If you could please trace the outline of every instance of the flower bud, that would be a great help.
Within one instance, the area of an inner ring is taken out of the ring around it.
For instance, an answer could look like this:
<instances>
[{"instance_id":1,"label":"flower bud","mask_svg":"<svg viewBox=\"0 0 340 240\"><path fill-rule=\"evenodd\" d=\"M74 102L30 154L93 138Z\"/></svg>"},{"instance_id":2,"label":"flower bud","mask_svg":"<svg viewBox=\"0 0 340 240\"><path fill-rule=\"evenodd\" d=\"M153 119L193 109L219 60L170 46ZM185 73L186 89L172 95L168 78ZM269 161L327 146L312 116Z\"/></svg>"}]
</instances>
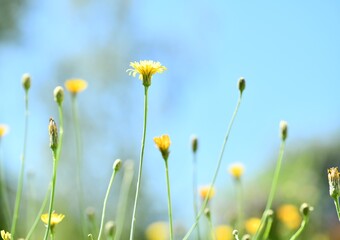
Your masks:
<instances>
[{"instance_id":1,"label":"flower bud","mask_svg":"<svg viewBox=\"0 0 340 240\"><path fill-rule=\"evenodd\" d=\"M329 169L328 170L329 191L330 195L333 199L337 199L339 197L340 193L340 174L338 170L338 167L333 167Z\"/></svg>"},{"instance_id":2,"label":"flower bud","mask_svg":"<svg viewBox=\"0 0 340 240\"><path fill-rule=\"evenodd\" d=\"M31 78L29 74L28 73L24 73L26 74L23 74L22 78L22 82L23 88L26 90L24 91L28 91L30 89L31 83Z\"/></svg>"},{"instance_id":3,"label":"flower bud","mask_svg":"<svg viewBox=\"0 0 340 240\"><path fill-rule=\"evenodd\" d=\"M284 142L286 140L288 132L288 125L286 121L281 121L280 124L280 132L281 138Z\"/></svg>"},{"instance_id":4,"label":"flower bud","mask_svg":"<svg viewBox=\"0 0 340 240\"><path fill-rule=\"evenodd\" d=\"M251 236L249 234L245 234L244 236L243 234L242 240L251 240Z\"/></svg>"},{"instance_id":5,"label":"flower bud","mask_svg":"<svg viewBox=\"0 0 340 240\"><path fill-rule=\"evenodd\" d=\"M57 148L58 144L58 131L57 126L54 120L52 119L54 118L50 118L49 123L49 128L48 126L49 131L50 141L50 147L54 152Z\"/></svg>"},{"instance_id":6,"label":"flower bud","mask_svg":"<svg viewBox=\"0 0 340 240\"><path fill-rule=\"evenodd\" d=\"M196 136L192 136L191 142L192 150L194 153L197 151L198 145L198 140Z\"/></svg>"},{"instance_id":7,"label":"flower bud","mask_svg":"<svg viewBox=\"0 0 340 240\"><path fill-rule=\"evenodd\" d=\"M211 217L211 213L209 208L206 208L204 209L204 213L208 219L209 218Z\"/></svg>"},{"instance_id":8,"label":"flower bud","mask_svg":"<svg viewBox=\"0 0 340 240\"><path fill-rule=\"evenodd\" d=\"M246 86L246 82L244 78L242 77L241 77L238 82L238 88L240 92L240 94L242 94Z\"/></svg>"},{"instance_id":9,"label":"flower bud","mask_svg":"<svg viewBox=\"0 0 340 240\"><path fill-rule=\"evenodd\" d=\"M115 160L115 161L113 165L113 169L116 171L119 171L121 167L122 163L123 162L119 159Z\"/></svg>"},{"instance_id":10,"label":"flower bud","mask_svg":"<svg viewBox=\"0 0 340 240\"><path fill-rule=\"evenodd\" d=\"M105 225L105 231L108 237L113 238L114 234L115 236L116 229L116 225L114 221L108 221Z\"/></svg>"},{"instance_id":11,"label":"flower bud","mask_svg":"<svg viewBox=\"0 0 340 240\"><path fill-rule=\"evenodd\" d=\"M87 218L91 221L94 221L95 219L95 209L92 207L88 207L86 210L86 214Z\"/></svg>"},{"instance_id":12,"label":"flower bud","mask_svg":"<svg viewBox=\"0 0 340 240\"><path fill-rule=\"evenodd\" d=\"M314 208L310 206L306 203L303 203L300 207L300 212L301 212L303 216L308 216L310 212L314 210Z\"/></svg>"},{"instance_id":13,"label":"flower bud","mask_svg":"<svg viewBox=\"0 0 340 240\"><path fill-rule=\"evenodd\" d=\"M64 99L64 90L61 86L57 86L54 90L54 100L58 103L56 104L61 105Z\"/></svg>"}]
</instances>

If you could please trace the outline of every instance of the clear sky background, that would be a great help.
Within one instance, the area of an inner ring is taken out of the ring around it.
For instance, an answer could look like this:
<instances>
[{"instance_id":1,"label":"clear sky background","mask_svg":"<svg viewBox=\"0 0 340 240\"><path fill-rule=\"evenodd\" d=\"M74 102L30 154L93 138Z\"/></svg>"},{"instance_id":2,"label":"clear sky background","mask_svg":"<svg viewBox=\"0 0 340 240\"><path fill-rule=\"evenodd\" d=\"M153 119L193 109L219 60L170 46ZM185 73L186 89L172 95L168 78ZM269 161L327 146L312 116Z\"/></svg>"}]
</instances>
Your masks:
<instances>
[{"instance_id":1,"label":"clear sky background","mask_svg":"<svg viewBox=\"0 0 340 240\"><path fill-rule=\"evenodd\" d=\"M115 158L138 159L142 131L143 87L140 81L131 77L125 72L129 67L129 62L147 59L159 61L169 69L162 74L154 76L150 92L149 117L145 161L145 190L159 198L154 204L153 208L166 210L166 191L163 161L151 138L166 133L170 135L172 142L169 162L174 202L174 219L191 219L192 212L182 206L191 206L191 164L190 137L193 133L199 137L198 165L199 184L208 184L211 180L223 139L238 97L237 82L240 77L245 77L247 84L243 101L228 143L220 174L217 181L217 189L224 189L231 186L231 180L226 171L231 162L243 162L246 167L246 179L250 179L274 164L269 160L276 157L279 146L279 120L285 120L289 123L288 152L313 140L329 141L339 132L340 108L339 94L340 84L340 3L336 1L236 1L118 1L62 0L53 2L35 0L27 3L19 18L19 37L14 40L0 42L0 122L8 124L12 130L3 142L6 169L10 180L16 181L23 139L24 93L20 83L22 74L28 72L32 77L29 139L26 170L35 172L37 186L47 186L51 170L47 128L49 116L58 116L52 93L55 86L62 85L67 78L79 77L88 81L89 88L79 95L80 114L84 116L82 120L86 168L86 177L97 189L92 189L89 204L102 199L111 173L111 166ZM65 126L70 145L64 149L72 155L73 134L71 122ZM72 172L64 161L60 167L66 171L61 172L60 182L68 182ZM65 100L65 111L70 113L70 99L68 95ZM68 186L59 185L61 193L70 192Z\"/></svg>"}]
</instances>

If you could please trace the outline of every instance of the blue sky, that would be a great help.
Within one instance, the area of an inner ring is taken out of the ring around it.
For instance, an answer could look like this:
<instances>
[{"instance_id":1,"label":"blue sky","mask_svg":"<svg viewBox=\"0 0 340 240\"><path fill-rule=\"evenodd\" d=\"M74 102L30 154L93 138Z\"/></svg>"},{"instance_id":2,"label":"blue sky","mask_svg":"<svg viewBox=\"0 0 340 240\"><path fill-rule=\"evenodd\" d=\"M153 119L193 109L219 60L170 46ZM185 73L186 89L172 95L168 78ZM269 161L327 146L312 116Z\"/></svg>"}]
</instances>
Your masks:
<instances>
[{"instance_id":1,"label":"blue sky","mask_svg":"<svg viewBox=\"0 0 340 240\"><path fill-rule=\"evenodd\" d=\"M51 95L54 87L62 84L66 78L81 77L89 81L89 88L80 97L81 113L87 114L105 138L89 148L85 155L90 172L88 177L104 184L97 195L103 195L110 172L110 159L119 157L108 142L122 141L135 147L135 152L123 155L132 158L138 156L142 127L143 88L139 80L131 78L125 73L130 61L149 59L159 61L169 69L165 73L155 76L150 91L150 103L145 168L147 186L160 196L160 207L166 207L163 163L152 141L152 137L168 133L172 140L170 163L170 172L175 210L191 204L191 159L189 139L193 133L199 137L199 184L206 184L211 180L221 145L238 96L237 79L244 76L248 84L227 148L216 188L230 187L231 182L226 170L231 162L240 161L246 165L247 179L266 169L272 164L269 160L276 156L279 145L278 128L280 119L287 120L289 125L288 151L313 139L326 141L339 132L340 106L338 91L340 84L340 28L340 4L335 1L281 1L185 1L62 1L52 2L30 1L20 20L21 37L17 41L0 43L0 87L7 90L1 94L0 109L0 122L10 124L11 132L3 143L4 153L11 161L6 163L11 179L15 179L17 172L23 133L23 92L20 86L20 76L28 71L32 76L30 136L38 146L28 150L28 169L34 169L46 160L38 157L47 139L47 125L49 116L56 115ZM104 119L95 119L96 112L101 110L116 123L108 126ZM70 76L65 72L60 76L58 72L61 62L70 63ZM174 218L191 217L191 212L176 212ZM103 162L89 160L98 154L99 147ZM118 79L126 84L107 84L111 77L113 82ZM125 101L130 103L126 109L120 104ZM102 176L95 175L97 170L102 171ZM118 124L120 130L110 130ZM118 61L110 59L111 52ZM110 71L116 71L114 77L110 76ZM105 61L96 61L101 55ZM104 133L116 132L116 136ZM85 128L82 133L86 137L87 133Z\"/></svg>"}]
</instances>

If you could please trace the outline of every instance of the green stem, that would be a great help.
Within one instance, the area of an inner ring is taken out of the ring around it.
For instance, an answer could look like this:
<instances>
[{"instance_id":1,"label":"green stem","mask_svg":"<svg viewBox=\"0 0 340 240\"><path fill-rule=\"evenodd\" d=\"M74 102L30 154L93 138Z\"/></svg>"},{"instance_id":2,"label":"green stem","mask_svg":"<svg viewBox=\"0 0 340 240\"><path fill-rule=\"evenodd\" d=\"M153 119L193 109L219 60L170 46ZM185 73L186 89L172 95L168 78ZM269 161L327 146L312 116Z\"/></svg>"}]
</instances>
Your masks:
<instances>
[{"instance_id":1,"label":"green stem","mask_svg":"<svg viewBox=\"0 0 340 240\"><path fill-rule=\"evenodd\" d=\"M28 125L28 114L29 116L28 107L28 90L26 90L25 93L25 122L24 139L23 150L21 158L21 167L17 189L15 204L15 206L13 215L11 231L12 237L15 240L16 226L19 212L22 194L22 191L24 178L25 160L26 152Z\"/></svg>"},{"instance_id":2,"label":"green stem","mask_svg":"<svg viewBox=\"0 0 340 240\"><path fill-rule=\"evenodd\" d=\"M337 196L334 200L335 205L338 218L339 222L340 220L340 210L339 203L339 199Z\"/></svg>"},{"instance_id":3,"label":"green stem","mask_svg":"<svg viewBox=\"0 0 340 240\"><path fill-rule=\"evenodd\" d=\"M296 240L298 238L305 228L309 220L309 217L307 216L303 216L303 221L301 223L300 227L297 231L290 239L291 240Z\"/></svg>"},{"instance_id":4,"label":"green stem","mask_svg":"<svg viewBox=\"0 0 340 240\"><path fill-rule=\"evenodd\" d=\"M49 213L48 222L47 227L45 233L44 240L47 240L50 229L51 224L51 220L53 209L54 203L55 189L56 185L57 169L57 160L56 158L57 154L57 150L52 150L53 152L53 169L52 182L52 186L50 198Z\"/></svg>"},{"instance_id":5,"label":"green stem","mask_svg":"<svg viewBox=\"0 0 340 240\"><path fill-rule=\"evenodd\" d=\"M144 88L144 117L143 132L141 149L138 175L136 191L134 204L133 211L131 227L130 234L130 240L133 240L134 232L136 217L136 212L138 200L140 185L141 184L142 170L143 165L144 153L145 141L146 135L147 119L148 99L148 88L146 85Z\"/></svg>"},{"instance_id":6,"label":"green stem","mask_svg":"<svg viewBox=\"0 0 340 240\"><path fill-rule=\"evenodd\" d=\"M213 225L212 222L212 220L210 214L208 215L210 216L207 216L209 227L210 228L211 238L212 240L216 240L216 238Z\"/></svg>"},{"instance_id":7,"label":"green stem","mask_svg":"<svg viewBox=\"0 0 340 240\"><path fill-rule=\"evenodd\" d=\"M39 211L37 216L34 222L25 239L28 240L30 239L36 227L40 220L40 218L44 210L48 200L48 196L49 196L48 194L50 191L52 184L51 182L49 185L49 187L47 193L45 196L44 200Z\"/></svg>"},{"instance_id":8,"label":"green stem","mask_svg":"<svg viewBox=\"0 0 340 240\"><path fill-rule=\"evenodd\" d=\"M272 225L273 221L273 217L269 217L268 216L267 221L265 225L266 227L264 232L263 237L262 239L264 240L268 239L269 235Z\"/></svg>"},{"instance_id":9,"label":"green stem","mask_svg":"<svg viewBox=\"0 0 340 240\"><path fill-rule=\"evenodd\" d=\"M105 214L107 202L111 187L115 177L117 171L118 170L114 169L108 186L106 194L104 200L102 212L102 215L100 227L98 238L98 240L102 239L101 238L102 232L104 225Z\"/></svg>"},{"instance_id":10,"label":"green stem","mask_svg":"<svg viewBox=\"0 0 340 240\"><path fill-rule=\"evenodd\" d=\"M266 207L262 216L259 228L257 230L253 239L254 240L256 240L259 236L262 231L264 224L266 221L267 216L266 212L270 209L271 209L272 204L276 191L278 180L283 158L285 145L285 140L282 140L281 144L280 149L279 155L273 179L269 196L267 202Z\"/></svg>"},{"instance_id":11,"label":"green stem","mask_svg":"<svg viewBox=\"0 0 340 240\"><path fill-rule=\"evenodd\" d=\"M167 189L168 207L169 226L170 232L170 240L173 240L173 226L172 209L171 199L170 188L169 172L168 169L168 159L165 159L166 178Z\"/></svg>"},{"instance_id":12,"label":"green stem","mask_svg":"<svg viewBox=\"0 0 340 240\"><path fill-rule=\"evenodd\" d=\"M0 178L0 189L4 206L5 211L5 216L6 225L9 226L10 216L10 209L8 200L8 196L6 193L7 186L6 182L4 168L3 170L2 158L3 152L2 154L1 140L1 136L0 138L0 151L1 149L0 170L1 175Z\"/></svg>"},{"instance_id":13,"label":"green stem","mask_svg":"<svg viewBox=\"0 0 340 240\"><path fill-rule=\"evenodd\" d=\"M192 188L193 192L193 201L194 213L196 217L198 214L197 194L197 188L198 190L197 181L197 161L196 152L193 152L193 184ZM200 240L200 233L199 224L197 224L197 240Z\"/></svg>"},{"instance_id":14,"label":"green stem","mask_svg":"<svg viewBox=\"0 0 340 240\"><path fill-rule=\"evenodd\" d=\"M118 239L119 240L121 239L121 235L124 227L126 213L129 194L133 177L134 173L133 162L130 160L125 162L124 169L124 174L121 187L118 204L117 211L117 230L114 239Z\"/></svg>"},{"instance_id":15,"label":"green stem","mask_svg":"<svg viewBox=\"0 0 340 240\"><path fill-rule=\"evenodd\" d=\"M239 108L241 102L242 96L242 94L240 94L237 104L235 109L228 127L227 131L222 147L219 157L217 165L209 190L205 199L196 218L195 222L191 227L188 232L183 239L184 240L188 239L191 234L197 225L201 216L203 213L207 205L211 190L213 187L217 177L220 167L224 153L224 152L231 130L233 124Z\"/></svg>"},{"instance_id":16,"label":"green stem","mask_svg":"<svg viewBox=\"0 0 340 240\"><path fill-rule=\"evenodd\" d=\"M81 222L81 227L83 234L83 238L86 239L85 221L83 212L84 208L83 195L83 187L81 179L82 161L82 152L81 137L79 121L77 107L77 94L72 94L72 115L74 123L76 142L76 158L77 162L76 175L78 197L79 211Z\"/></svg>"},{"instance_id":17,"label":"green stem","mask_svg":"<svg viewBox=\"0 0 340 240\"><path fill-rule=\"evenodd\" d=\"M237 201L237 221L236 228L240 233L241 235L243 232L243 201L242 188L242 184L241 179L237 179L236 181Z\"/></svg>"}]
</instances>

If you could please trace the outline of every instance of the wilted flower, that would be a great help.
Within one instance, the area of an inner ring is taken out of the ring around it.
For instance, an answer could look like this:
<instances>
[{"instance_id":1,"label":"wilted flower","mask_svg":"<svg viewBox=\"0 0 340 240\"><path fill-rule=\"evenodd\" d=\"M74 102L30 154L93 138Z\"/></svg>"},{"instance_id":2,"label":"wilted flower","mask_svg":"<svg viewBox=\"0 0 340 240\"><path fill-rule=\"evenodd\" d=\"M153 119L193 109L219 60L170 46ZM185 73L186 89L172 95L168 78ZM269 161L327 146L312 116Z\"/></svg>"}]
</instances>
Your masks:
<instances>
[{"instance_id":1,"label":"wilted flower","mask_svg":"<svg viewBox=\"0 0 340 240\"><path fill-rule=\"evenodd\" d=\"M49 128L48 126L49 131L50 141L50 147L54 152L57 148L58 144L58 131L57 126L53 118L50 118L49 123Z\"/></svg>"},{"instance_id":2,"label":"wilted flower","mask_svg":"<svg viewBox=\"0 0 340 240\"><path fill-rule=\"evenodd\" d=\"M87 84L88 85L86 81L81 79L70 79L65 82L65 88L70 92L73 94L77 94L79 92L83 91L87 88Z\"/></svg>"},{"instance_id":3,"label":"wilted flower","mask_svg":"<svg viewBox=\"0 0 340 240\"><path fill-rule=\"evenodd\" d=\"M333 199L337 199L339 197L340 193L340 174L338 170L338 167L333 167L329 169L328 170L329 191L330 195Z\"/></svg>"},{"instance_id":4,"label":"wilted flower","mask_svg":"<svg viewBox=\"0 0 340 240\"><path fill-rule=\"evenodd\" d=\"M156 73L160 73L164 72L167 68L164 66L162 66L160 62L155 62L151 60L142 60L144 61L136 62L130 62L130 67L131 65L132 69L128 69L127 72L134 77L138 74L139 74L139 79L143 81L143 85L147 87L151 86L151 82L152 76Z\"/></svg>"}]
</instances>

